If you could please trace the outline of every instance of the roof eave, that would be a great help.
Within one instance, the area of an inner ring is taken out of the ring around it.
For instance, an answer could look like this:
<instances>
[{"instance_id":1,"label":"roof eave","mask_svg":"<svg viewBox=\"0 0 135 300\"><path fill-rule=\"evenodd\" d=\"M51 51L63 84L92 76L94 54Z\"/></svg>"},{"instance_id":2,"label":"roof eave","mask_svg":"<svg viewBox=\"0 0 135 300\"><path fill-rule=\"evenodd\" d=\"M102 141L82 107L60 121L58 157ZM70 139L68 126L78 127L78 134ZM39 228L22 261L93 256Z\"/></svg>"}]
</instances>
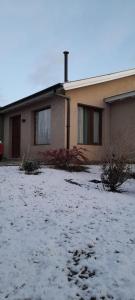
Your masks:
<instances>
[{"instance_id":1,"label":"roof eave","mask_svg":"<svg viewBox=\"0 0 135 300\"><path fill-rule=\"evenodd\" d=\"M109 81L111 81L135 75L135 69L130 69L132 70L123 71L115 73L93 77L86 79L79 80L71 82L64 83L63 86L65 90L70 90L75 89L92 85L94 85L102 83Z\"/></svg>"},{"instance_id":2,"label":"roof eave","mask_svg":"<svg viewBox=\"0 0 135 300\"><path fill-rule=\"evenodd\" d=\"M106 98L104 98L104 101L109 104L120 101L127 100L133 98L135 98L135 91L131 91L129 92L124 93L122 94L116 95Z\"/></svg>"},{"instance_id":3,"label":"roof eave","mask_svg":"<svg viewBox=\"0 0 135 300\"><path fill-rule=\"evenodd\" d=\"M46 96L50 94L50 93L59 89L62 89L63 88L63 84L61 83L57 83L59 84L56 84L43 90L26 97L11 103L5 106L0 108L0 113L5 113L15 108L19 108L23 106L28 105L36 101L37 98L41 96L46 95Z\"/></svg>"}]
</instances>

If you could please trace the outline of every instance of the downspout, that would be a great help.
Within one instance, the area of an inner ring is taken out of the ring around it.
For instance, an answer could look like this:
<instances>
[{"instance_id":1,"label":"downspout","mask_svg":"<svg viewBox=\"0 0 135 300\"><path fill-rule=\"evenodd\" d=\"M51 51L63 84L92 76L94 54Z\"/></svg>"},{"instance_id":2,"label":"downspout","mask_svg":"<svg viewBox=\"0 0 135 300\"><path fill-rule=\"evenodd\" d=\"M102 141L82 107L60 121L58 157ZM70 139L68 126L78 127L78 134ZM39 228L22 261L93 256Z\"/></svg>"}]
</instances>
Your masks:
<instances>
[{"instance_id":1,"label":"downspout","mask_svg":"<svg viewBox=\"0 0 135 300\"><path fill-rule=\"evenodd\" d=\"M70 98L67 97L66 99L67 101L67 149L70 149Z\"/></svg>"},{"instance_id":2,"label":"downspout","mask_svg":"<svg viewBox=\"0 0 135 300\"><path fill-rule=\"evenodd\" d=\"M66 148L69 149L70 149L70 97L68 97L62 94L59 94L55 92L55 95L64 99L67 101L67 120L66 129L67 127L66 134Z\"/></svg>"}]
</instances>

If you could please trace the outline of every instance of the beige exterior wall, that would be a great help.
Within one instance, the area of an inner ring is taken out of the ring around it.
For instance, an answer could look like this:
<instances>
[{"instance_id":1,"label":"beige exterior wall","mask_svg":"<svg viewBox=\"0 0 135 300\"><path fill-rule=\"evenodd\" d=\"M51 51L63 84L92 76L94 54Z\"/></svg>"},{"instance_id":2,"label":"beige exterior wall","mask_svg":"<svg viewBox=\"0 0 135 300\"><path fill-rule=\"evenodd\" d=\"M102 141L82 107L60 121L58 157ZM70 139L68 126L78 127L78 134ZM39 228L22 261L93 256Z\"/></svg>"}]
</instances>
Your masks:
<instances>
[{"instance_id":1,"label":"beige exterior wall","mask_svg":"<svg viewBox=\"0 0 135 300\"><path fill-rule=\"evenodd\" d=\"M111 135L111 144L112 150L116 151L120 151L122 153L128 155L130 159L131 158L135 160L135 98L131 98L133 99L125 100L121 101L110 104L110 109L111 113L110 117Z\"/></svg>"},{"instance_id":2,"label":"beige exterior wall","mask_svg":"<svg viewBox=\"0 0 135 300\"><path fill-rule=\"evenodd\" d=\"M90 145L83 145L81 146L87 150L87 157L91 160L97 161L102 159L104 157L106 149L109 145L111 141L110 139L111 137L110 114L110 106L104 103L104 98L105 98L122 93L129 91L135 90L135 76L131 76L129 77L115 80L99 84L67 91L65 94L71 98L71 115L70 117L71 121L71 125L70 132L71 130L70 141L70 146L77 145L78 119L78 115L77 110L78 104L85 104L97 107L103 108L103 116L102 137L102 146Z\"/></svg>"},{"instance_id":3,"label":"beige exterior wall","mask_svg":"<svg viewBox=\"0 0 135 300\"><path fill-rule=\"evenodd\" d=\"M12 133L11 122L11 118L16 115L21 115L21 156L22 158L24 155L28 158L41 158L42 160L42 155L39 153L49 149L61 148L65 147L66 140L65 139L65 133L66 121L65 112L66 100L59 98L45 98L41 97L35 101L37 102L28 106L25 106L19 109L15 109L9 113L6 113L4 119L4 156L11 159L11 152L12 154L11 145L12 143L11 139ZM34 111L42 109L51 105L51 145L34 145ZM22 120L26 120L24 123Z\"/></svg>"},{"instance_id":4,"label":"beige exterior wall","mask_svg":"<svg viewBox=\"0 0 135 300\"><path fill-rule=\"evenodd\" d=\"M90 160L99 161L104 157L106 149L114 139L118 130L122 131L122 133L125 137L125 126L128 130L127 139L130 140L134 134L134 118L135 104L131 103L130 106L130 101L122 103L109 105L104 102L104 98L130 91L135 90L135 76L131 76L129 77L115 80L86 87L76 89L64 92L71 98L70 105L70 147L77 145L78 127L78 104L84 104L102 108L102 122L103 120L102 129L102 146L92 145L83 145L81 146L87 150L87 156ZM6 113L4 117L4 139L5 151L4 156L10 158L11 156L11 117L20 114L22 119L25 119L25 123L21 121L21 157L24 155L31 158L42 158L39 153L49 149L62 148L66 147L66 136L67 132L66 125L67 108L66 110L67 102L63 98L53 97L45 98L45 96L41 96L35 100L34 104L29 105L18 108L14 108L11 112ZM44 108L50 104L52 110L51 113L51 145L34 145L34 111ZM134 141L132 144L134 148ZM125 124L125 119L127 120Z\"/></svg>"}]
</instances>

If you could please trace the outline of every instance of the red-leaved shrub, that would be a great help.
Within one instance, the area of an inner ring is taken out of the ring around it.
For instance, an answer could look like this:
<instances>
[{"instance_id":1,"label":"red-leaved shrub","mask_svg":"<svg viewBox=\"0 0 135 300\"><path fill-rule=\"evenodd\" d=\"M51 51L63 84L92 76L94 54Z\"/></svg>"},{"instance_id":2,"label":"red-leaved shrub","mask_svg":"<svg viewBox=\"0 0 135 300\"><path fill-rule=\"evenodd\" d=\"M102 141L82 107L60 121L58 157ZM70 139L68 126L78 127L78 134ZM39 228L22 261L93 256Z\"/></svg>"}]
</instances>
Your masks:
<instances>
[{"instance_id":1,"label":"red-leaved shrub","mask_svg":"<svg viewBox=\"0 0 135 300\"><path fill-rule=\"evenodd\" d=\"M64 148L60 149L50 150L40 153L43 155L43 159L46 164L51 164L56 166L57 168L66 169L66 170L71 169L75 166L77 170L77 166L79 166L85 163L85 165L88 161L83 152L84 152L84 149L80 148L78 148L75 146L71 149L66 149ZM79 168L78 169L79 171Z\"/></svg>"}]
</instances>

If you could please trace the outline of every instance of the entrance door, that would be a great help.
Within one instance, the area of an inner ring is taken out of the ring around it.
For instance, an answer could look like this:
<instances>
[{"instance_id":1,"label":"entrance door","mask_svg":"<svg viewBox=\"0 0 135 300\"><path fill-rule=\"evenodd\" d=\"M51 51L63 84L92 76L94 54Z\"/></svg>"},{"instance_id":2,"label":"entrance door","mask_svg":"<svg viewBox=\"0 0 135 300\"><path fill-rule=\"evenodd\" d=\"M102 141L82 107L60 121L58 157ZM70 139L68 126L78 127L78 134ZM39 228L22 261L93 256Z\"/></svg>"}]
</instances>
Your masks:
<instances>
[{"instance_id":1,"label":"entrance door","mask_svg":"<svg viewBox=\"0 0 135 300\"><path fill-rule=\"evenodd\" d=\"M21 116L19 115L12 117L12 157L15 158L19 158L20 156L20 130Z\"/></svg>"}]
</instances>

